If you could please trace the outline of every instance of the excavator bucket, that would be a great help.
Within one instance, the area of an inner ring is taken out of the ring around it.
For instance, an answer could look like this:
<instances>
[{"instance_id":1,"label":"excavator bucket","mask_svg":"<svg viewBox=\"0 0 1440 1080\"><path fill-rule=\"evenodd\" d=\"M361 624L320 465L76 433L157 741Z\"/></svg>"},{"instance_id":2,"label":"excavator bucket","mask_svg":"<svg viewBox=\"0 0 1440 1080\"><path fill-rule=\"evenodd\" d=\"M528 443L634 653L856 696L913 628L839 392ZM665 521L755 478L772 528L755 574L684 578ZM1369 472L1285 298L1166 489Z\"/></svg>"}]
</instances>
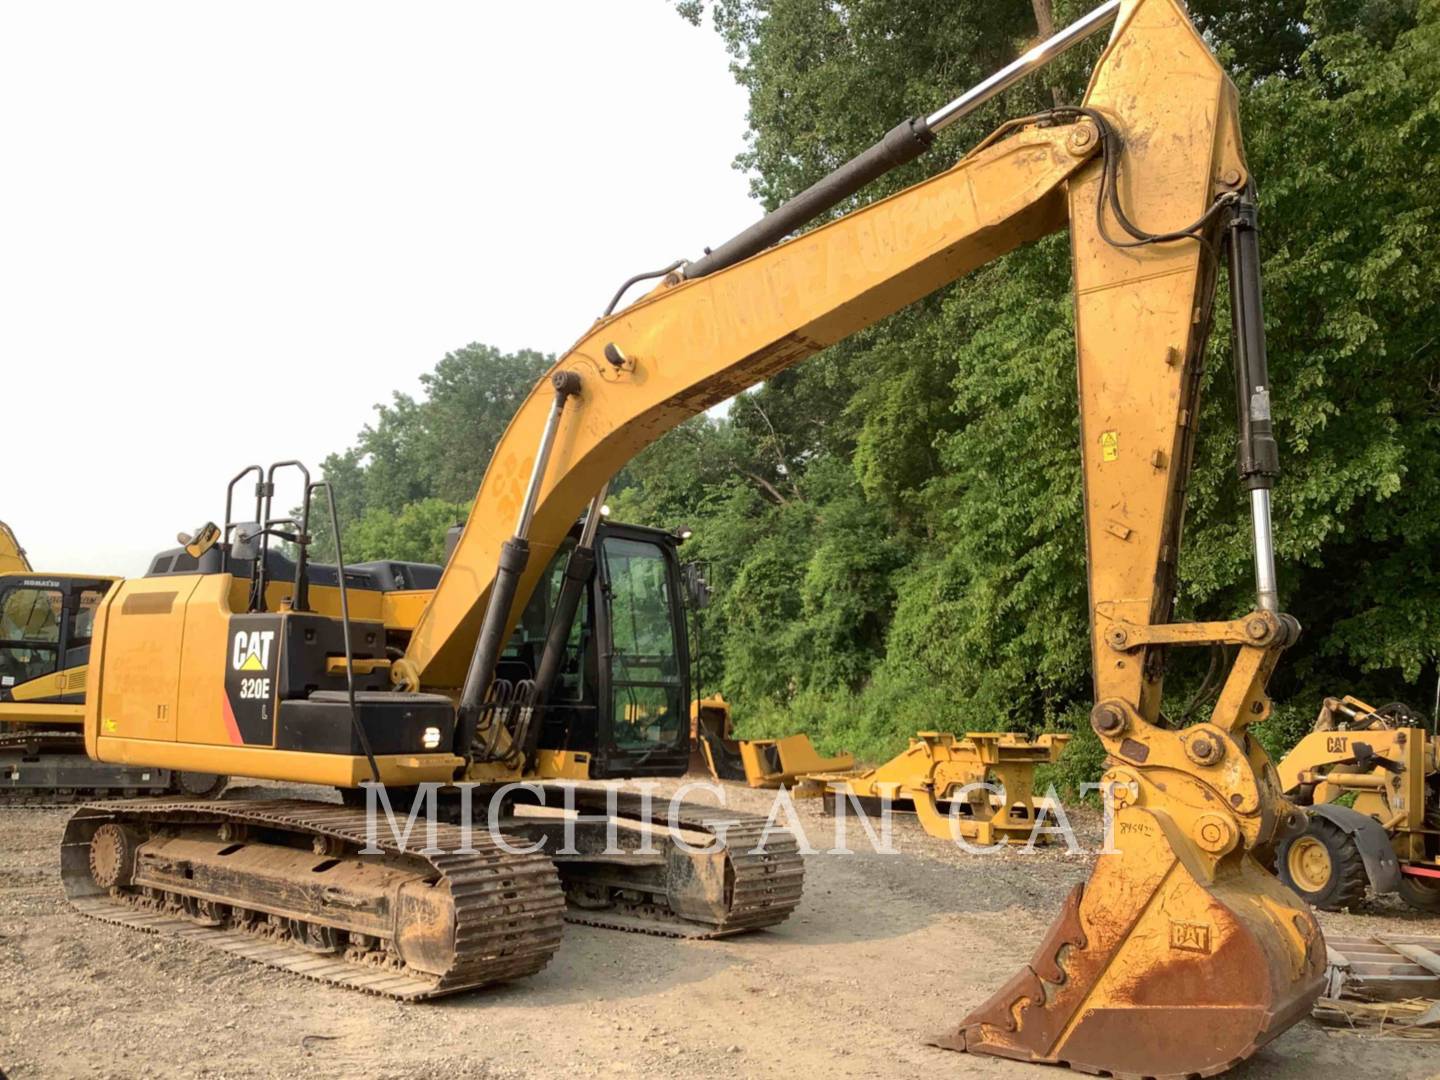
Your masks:
<instances>
[{"instance_id":1,"label":"excavator bucket","mask_svg":"<svg viewBox=\"0 0 1440 1080\"><path fill-rule=\"evenodd\" d=\"M1163 812L1129 807L1116 814L1116 853L1102 855L1088 884L1076 886L1030 963L951 1031L933 1041L941 1047L1124 1077L1211 1076L1234 1066L1307 1013L1324 981L1324 944L1310 910L1247 854L1238 852L1208 875L1202 861L1184 857L1189 844Z\"/></svg>"},{"instance_id":2,"label":"excavator bucket","mask_svg":"<svg viewBox=\"0 0 1440 1080\"><path fill-rule=\"evenodd\" d=\"M1033 741L1020 733L970 733L963 735L923 730L911 739L907 749L882 765L870 769L841 771L829 767L800 775L801 791L810 790L836 799L846 797L877 803L888 801L892 808L913 810L926 832L934 838L990 846L998 843L1025 844L1046 839L1035 832L1043 817L1042 805L1033 795L1035 768L1041 764L1055 764L1069 739L1069 734L1046 734Z\"/></svg>"}]
</instances>

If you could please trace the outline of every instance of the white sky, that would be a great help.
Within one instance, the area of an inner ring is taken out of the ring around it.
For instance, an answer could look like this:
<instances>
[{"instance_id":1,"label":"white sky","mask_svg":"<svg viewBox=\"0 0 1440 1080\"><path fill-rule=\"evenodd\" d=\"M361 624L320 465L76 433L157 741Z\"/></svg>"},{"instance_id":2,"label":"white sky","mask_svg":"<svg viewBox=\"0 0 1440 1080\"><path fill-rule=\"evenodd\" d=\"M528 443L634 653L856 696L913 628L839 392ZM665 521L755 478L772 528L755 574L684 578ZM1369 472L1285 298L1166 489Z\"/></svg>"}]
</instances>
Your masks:
<instances>
[{"instance_id":1,"label":"white sky","mask_svg":"<svg viewBox=\"0 0 1440 1080\"><path fill-rule=\"evenodd\" d=\"M743 142L745 100L714 32L686 24L664 0L547 0L543 3L306 1L305 3L105 2L9 3L0 8L0 305L0 447L0 518L11 524L38 569L139 573L176 532L222 516L224 483L245 464L297 457L312 464L348 444L392 390L411 391L446 351L473 341L561 352L598 315L621 280L723 240L759 215L731 161Z\"/></svg>"}]
</instances>

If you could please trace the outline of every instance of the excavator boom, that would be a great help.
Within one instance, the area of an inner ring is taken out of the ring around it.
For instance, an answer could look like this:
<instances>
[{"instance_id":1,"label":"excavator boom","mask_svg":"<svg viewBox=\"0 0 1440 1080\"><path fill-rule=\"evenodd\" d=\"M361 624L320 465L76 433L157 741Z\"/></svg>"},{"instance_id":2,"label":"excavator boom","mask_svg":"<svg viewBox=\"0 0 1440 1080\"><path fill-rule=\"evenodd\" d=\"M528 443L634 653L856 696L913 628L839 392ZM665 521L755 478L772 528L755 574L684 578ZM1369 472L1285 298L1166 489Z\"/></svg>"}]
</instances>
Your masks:
<instances>
[{"instance_id":1,"label":"excavator boom","mask_svg":"<svg viewBox=\"0 0 1440 1080\"><path fill-rule=\"evenodd\" d=\"M1324 944L1309 908L1249 855L1302 825L1248 726L1269 714L1266 680L1299 627L1277 610L1269 529L1269 487L1277 470L1270 421L1251 181L1241 147L1236 91L1176 0L1128 0L1104 6L1117 22L1080 109L1063 109L1008 126L949 169L900 193L764 250L765 223L704 259L673 271L640 302L596 322L531 393L500 441L459 544L394 673L410 689L465 686L460 715L474 710L493 671L494 655L551 554L591 498L627 460L677 424L1025 243L1071 227L1096 709L1091 720L1109 755L1104 790L1117 808L1118 853L1103 855L1089 884L1078 888L1031 965L937 1044L957 1049L1133 1076L1212 1074L1242 1059L1304 1014L1320 989ZM1235 321L1241 483L1252 499L1257 578L1257 609L1238 620L1171 624L1186 485L1193 454L1200 374L1222 246L1228 253ZM1168 648L1235 645L1237 658L1208 719L1177 730L1161 722L1163 658ZM875 157L906 161L934 137L926 119L899 126L863 163L866 177L877 171ZM808 191L795 201L822 210Z\"/></svg>"},{"instance_id":2,"label":"excavator boom","mask_svg":"<svg viewBox=\"0 0 1440 1080\"><path fill-rule=\"evenodd\" d=\"M15 572L28 572L31 568L25 550L21 547L12 530L4 522L0 522L0 573Z\"/></svg>"},{"instance_id":3,"label":"excavator boom","mask_svg":"<svg viewBox=\"0 0 1440 1080\"><path fill-rule=\"evenodd\" d=\"M569 350L520 407L498 444L468 521L437 589L412 636L401 670L419 686L459 686L471 655L501 552L523 503L556 392L553 379L564 372L577 377L579 389L565 409L534 508L528 541L534 551L514 603L517 613L543 567L595 492L636 453L679 424L1021 245L1058 230L1065 222L1064 182L1083 168L1097 147L1073 151L1070 125L1031 128L975 154L928 181L709 276L689 281L677 276L619 314L601 320Z\"/></svg>"}]
</instances>

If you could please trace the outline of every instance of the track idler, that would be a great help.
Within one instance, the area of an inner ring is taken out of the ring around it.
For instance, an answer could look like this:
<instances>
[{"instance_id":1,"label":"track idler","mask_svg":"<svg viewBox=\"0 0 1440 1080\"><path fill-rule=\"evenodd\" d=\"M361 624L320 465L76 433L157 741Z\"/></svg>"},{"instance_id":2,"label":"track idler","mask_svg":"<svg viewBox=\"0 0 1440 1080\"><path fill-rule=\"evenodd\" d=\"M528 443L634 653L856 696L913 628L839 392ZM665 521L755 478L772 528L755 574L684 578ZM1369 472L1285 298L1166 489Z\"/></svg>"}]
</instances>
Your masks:
<instances>
[{"instance_id":1,"label":"track idler","mask_svg":"<svg viewBox=\"0 0 1440 1080\"><path fill-rule=\"evenodd\" d=\"M1132 806L1116 812L1114 854L1102 854L1088 883L1076 887L1030 963L935 1046L1126 1077L1212 1076L1241 1061L1306 1014L1323 987L1324 942L1310 909L1240 847L1214 859L1188 839L1165 811Z\"/></svg>"}]
</instances>

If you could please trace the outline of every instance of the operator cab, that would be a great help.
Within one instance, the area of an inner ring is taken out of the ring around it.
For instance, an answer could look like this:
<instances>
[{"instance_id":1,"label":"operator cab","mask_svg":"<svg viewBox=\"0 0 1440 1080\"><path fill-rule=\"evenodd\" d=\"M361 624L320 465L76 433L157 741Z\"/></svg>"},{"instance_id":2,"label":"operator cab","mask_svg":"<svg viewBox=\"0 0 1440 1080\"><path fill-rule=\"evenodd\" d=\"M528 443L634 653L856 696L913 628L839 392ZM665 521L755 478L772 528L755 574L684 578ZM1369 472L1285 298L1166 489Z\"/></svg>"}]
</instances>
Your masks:
<instances>
[{"instance_id":1,"label":"operator cab","mask_svg":"<svg viewBox=\"0 0 1440 1080\"><path fill-rule=\"evenodd\" d=\"M25 573L0 575L0 706L17 704L17 709L0 708L0 719L15 722L38 722L47 718L44 710L31 717L18 705L78 705L84 702L86 674L95 610L114 581L110 578Z\"/></svg>"},{"instance_id":2,"label":"operator cab","mask_svg":"<svg viewBox=\"0 0 1440 1080\"><path fill-rule=\"evenodd\" d=\"M606 522L599 526L595 540L596 570L581 599L555 683L545 695L541 716L540 749L588 753L590 778L682 775L688 766L689 736L688 726L689 666L677 538L664 530ZM534 677L577 531L563 544L536 588L497 667L497 679L517 682Z\"/></svg>"}]
</instances>

